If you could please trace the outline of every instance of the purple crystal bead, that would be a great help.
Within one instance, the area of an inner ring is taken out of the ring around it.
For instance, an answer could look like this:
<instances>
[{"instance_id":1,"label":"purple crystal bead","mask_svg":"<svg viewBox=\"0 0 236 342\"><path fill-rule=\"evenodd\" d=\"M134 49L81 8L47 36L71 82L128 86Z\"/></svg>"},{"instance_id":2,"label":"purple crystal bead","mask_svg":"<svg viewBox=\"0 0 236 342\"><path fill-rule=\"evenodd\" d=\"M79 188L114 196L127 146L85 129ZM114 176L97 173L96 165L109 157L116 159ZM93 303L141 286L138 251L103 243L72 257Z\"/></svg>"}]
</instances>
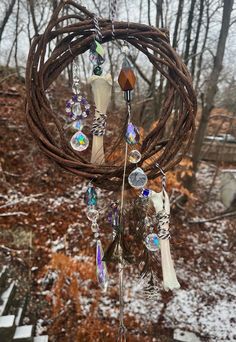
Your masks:
<instances>
[{"instance_id":1,"label":"purple crystal bead","mask_svg":"<svg viewBox=\"0 0 236 342\"><path fill-rule=\"evenodd\" d=\"M73 94L72 99L74 102L78 102L78 95L74 95Z\"/></svg>"},{"instance_id":2,"label":"purple crystal bead","mask_svg":"<svg viewBox=\"0 0 236 342\"><path fill-rule=\"evenodd\" d=\"M125 133L126 142L131 145L137 144L139 142L140 138L139 131L137 127L133 124L131 123L129 123L127 127L126 134Z\"/></svg>"},{"instance_id":3,"label":"purple crystal bead","mask_svg":"<svg viewBox=\"0 0 236 342\"><path fill-rule=\"evenodd\" d=\"M66 103L66 108L70 108L71 106L70 100L67 100Z\"/></svg>"},{"instance_id":4,"label":"purple crystal bead","mask_svg":"<svg viewBox=\"0 0 236 342\"><path fill-rule=\"evenodd\" d=\"M80 102L81 102L82 105L86 105L87 103L87 102L86 98L83 97Z\"/></svg>"},{"instance_id":5,"label":"purple crystal bead","mask_svg":"<svg viewBox=\"0 0 236 342\"><path fill-rule=\"evenodd\" d=\"M119 221L120 221L119 217L119 213L118 204L115 202L111 204L110 209L108 215L108 220L110 224L114 227L118 227L119 225Z\"/></svg>"},{"instance_id":6,"label":"purple crystal bead","mask_svg":"<svg viewBox=\"0 0 236 342\"><path fill-rule=\"evenodd\" d=\"M96 251L96 271L98 283L104 292L105 291L107 290L108 282L108 276L106 264L104 261L102 261L104 254L101 242L100 240L97 240Z\"/></svg>"}]
</instances>

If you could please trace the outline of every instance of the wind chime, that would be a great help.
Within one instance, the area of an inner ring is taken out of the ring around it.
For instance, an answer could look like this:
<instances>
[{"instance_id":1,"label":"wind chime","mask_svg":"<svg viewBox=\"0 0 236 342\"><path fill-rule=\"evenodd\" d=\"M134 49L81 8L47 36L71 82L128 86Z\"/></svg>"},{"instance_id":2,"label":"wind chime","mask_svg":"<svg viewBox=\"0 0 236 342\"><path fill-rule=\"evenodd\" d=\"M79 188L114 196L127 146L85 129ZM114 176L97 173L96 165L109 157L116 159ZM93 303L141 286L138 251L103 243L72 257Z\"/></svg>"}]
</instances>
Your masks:
<instances>
[{"instance_id":1,"label":"wind chime","mask_svg":"<svg viewBox=\"0 0 236 342\"><path fill-rule=\"evenodd\" d=\"M170 212L170 203L166 188L166 172L179 162L187 150L192 139L194 128L194 119L196 112L196 98L191 83L191 78L186 67L170 45L167 31L140 24L114 21L116 2L112 2L111 19L100 19L85 8L72 1L62 1L54 12L48 26L43 34L35 38L29 53L26 76L27 102L27 122L40 147L48 156L65 169L89 181L85 196L87 218L91 223L91 229L96 240L96 270L98 284L104 292L109 286L107 263L117 261L119 270L119 287L120 315L119 338L125 339L124 310L124 289L123 278L124 267L128 262L132 262L132 257L125 232L124 193L130 189L134 189L137 195L137 202L141 203L143 216L137 224L140 228L138 233L134 233L134 237L138 242L142 251L139 263L144 262L143 274L150 274L153 281L153 272L149 265L151 259L156 263L160 253L164 290L174 290L180 287L175 272L169 246L170 236L169 228ZM166 92L159 118L154 127L141 142L139 128L133 123L135 118L132 112L133 93L136 83L136 76L129 60L129 45L134 46L146 55L149 60L166 79ZM123 160L122 165L108 163L106 157L106 147L104 140L108 118L107 111L111 96L112 80L110 74L103 76L102 66L105 61L104 43L117 39L125 41L122 49L123 59L120 72L117 76L119 85L123 92L127 110L123 135L123 148L114 145L114 154L118 148ZM66 119L66 127L58 118L51 108L45 92L70 62L73 64L73 74L72 97L66 101L65 109ZM110 204L108 217L113 233L113 241L104 249L100 237L98 199L96 187L111 189L118 193L120 199ZM93 66L93 74L88 81L91 86L95 105L88 101L80 86L78 56L89 49L89 59ZM162 191L156 192L149 187L148 182L158 177L161 178ZM49 42L57 37L61 37L50 56L46 59L46 52ZM164 132L168 123L173 121L173 115L175 123L169 137L165 137ZM77 10L66 16L59 16L65 6ZM85 122L93 115L89 133L84 133ZM58 134L56 138L50 129L49 122L53 122ZM68 140L68 134L63 127L75 130ZM72 24L68 25L68 20L76 20ZM150 212L151 206L155 211Z\"/></svg>"}]
</instances>

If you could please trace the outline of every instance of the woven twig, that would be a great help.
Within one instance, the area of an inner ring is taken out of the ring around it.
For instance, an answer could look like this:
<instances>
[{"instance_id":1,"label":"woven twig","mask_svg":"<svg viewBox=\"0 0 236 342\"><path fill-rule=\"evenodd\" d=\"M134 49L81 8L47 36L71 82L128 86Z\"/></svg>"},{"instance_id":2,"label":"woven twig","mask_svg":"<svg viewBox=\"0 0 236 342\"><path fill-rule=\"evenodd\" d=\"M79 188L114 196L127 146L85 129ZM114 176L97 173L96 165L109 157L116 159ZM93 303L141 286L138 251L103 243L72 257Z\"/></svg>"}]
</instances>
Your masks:
<instances>
[{"instance_id":1,"label":"woven twig","mask_svg":"<svg viewBox=\"0 0 236 342\"><path fill-rule=\"evenodd\" d=\"M94 28L94 14L89 12L86 8L72 1L62 1L54 12L44 34L35 37L29 52L26 74L26 82L27 102L26 109L28 125L39 146L48 157L52 159L63 168L79 176L92 180L96 186L116 190L121 186L123 171L123 165L96 165L89 162L90 158L83 154L73 151L64 135L63 125L58 118L58 114L53 111L47 98L45 92L67 66L79 55L88 50L96 35ZM157 123L149 134L144 139L140 148L143 157L140 162L149 179L153 179L160 175L160 171L155 167L155 163L159 164L165 172L180 162L183 156L189 149L194 134L194 120L197 106L195 93L192 86L191 77L185 65L169 43L168 31L141 24L114 21L115 38L126 41L146 55L149 60L167 80L165 96ZM111 21L107 19L99 19L99 25L102 35L102 44L112 40L112 30ZM171 120L171 116L175 103L179 103L175 115L175 126L168 137L163 140L163 133ZM52 40L56 39L57 43L49 58L46 58L46 52ZM68 5L76 14L62 15L62 9ZM54 123L54 130L52 135L49 126L49 122ZM126 171L131 171L135 166L129 163ZM69 20L76 22L68 25ZM55 126L58 133L55 135ZM126 179L126 186L129 186Z\"/></svg>"}]
</instances>

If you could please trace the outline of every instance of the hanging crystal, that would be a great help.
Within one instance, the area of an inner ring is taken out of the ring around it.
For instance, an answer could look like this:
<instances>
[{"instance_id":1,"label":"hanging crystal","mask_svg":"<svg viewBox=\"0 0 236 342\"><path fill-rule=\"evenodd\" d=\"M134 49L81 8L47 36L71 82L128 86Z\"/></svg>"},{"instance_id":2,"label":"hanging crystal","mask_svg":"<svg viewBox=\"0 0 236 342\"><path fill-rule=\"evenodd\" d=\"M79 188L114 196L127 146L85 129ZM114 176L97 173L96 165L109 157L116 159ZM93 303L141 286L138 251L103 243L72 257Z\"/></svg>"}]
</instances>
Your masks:
<instances>
[{"instance_id":1,"label":"hanging crystal","mask_svg":"<svg viewBox=\"0 0 236 342\"><path fill-rule=\"evenodd\" d=\"M158 235L154 233L150 233L152 234L147 235L145 239L145 244L147 248L151 251L157 251L159 248L159 242Z\"/></svg>"},{"instance_id":2,"label":"hanging crystal","mask_svg":"<svg viewBox=\"0 0 236 342\"><path fill-rule=\"evenodd\" d=\"M139 162L141 159L141 153L137 150L132 150L129 154L128 160L132 163L134 163L134 164Z\"/></svg>"},{"instance_id":3,"label":"hanging crystal","mask_svg":"<svg viewBox=\"0 0 236 342\"><path fill-rule=\"evenodd\" d=\"M73 122L72 126L75 130L82 131L83 127L83 123L82 120L77 120Z\"/></svg>"},{"instance_id":4,"label":"hanging crystal","mask_svg":"<svg viewBox=\"0 0 236 342\"><path fill-rule=\"evenodd\" d=\"M120 219L119 212L118 204L119 203L115 202L111 204L108 215L108 219L109 223L114 227L112 228L116 228L118 227L120 223Z\"/></svg>"},{"instance_id":5,"label":"hanging crystal","mask_svg":"<svg viewBox=\"0 0 236 342\"><path fill-rule=\"evenodd\" d=\"M97 193L95 187L91 184L90 183L85 194L85 201L86 205L91 206L96 206L97 204Z\"/></svg>"},{"instance_id":6,"label":"hanging crystal","mask_svg":"<svg viewBox=\"0 0 236 342\"><path fill-rule=\"evenodd\" d=\"M75 102L72 106L71 110L72 112L75 116L79 116L81 112L81 106L79 102Z\"/></svg>"},{"instance_id":7,"label":"hanging crystal","mask_svg":"<svg viewBox=\"0 0 236 342\"><path fill-rule=\"evenodd\" d=\"M144 188L147 183L148 179L146 175L143 170L139 167L138 167L133 171L132 171L128 177L128 181L131 186L137 189L139 189Z\"/></svg>"},{"instance_id":8,"label":"hanging crystal","mask_svg":"<svg viewBox=\"0 0 236 342\"><path fill-rule=\"evenodd\" d=\"M88 207L88 209L86 213L88 219L93 222L97 220L99 216L99 214L98 210L94 209L94 206L90 207L92 206Z\"/></svg>"},{"instance_id":9,"label":"hanging crystal","mask_svg":"<svg viewBox=\"0 0 236 342\"><path fill-rule=\"evenodd\" d=\"M125 133L126 142L131 145L133 145L138 143L140 139L139 131L137 127L133 124L130 122L127 127L126 134Z\"/></svg>"},{"instance_id":10,"label":"hanging crystal","mask_svg":"<svg viewBox=\"0 0 236 342\"><path fill-rule=\"evenodd\" d=\"M152 193L150 189L142 189L140 196L140 197L147 198L152 194L150 193Z\"/></svg>"},{"instance_id":11,"label":"hanging crystal","mask_svg":"<svg viewBox=\"0 0 236 342\"><path fill-rule=\"evenodd\" d=\"M96 270L97 278L99 285L102 289L104 291L108 290L107 289L108 283L108 276L106 264L104 261L102 261L104 254L101 242L98 238L96 246Z\"/></svg>"},{"instance_id":12,"label":"hanging crystal","mask_svg":"<svg viewBox=\"0 0 236 342\"><path fill-rule=\"evenodd\" d=\"M70 141L70 143L73 149L80 152L86 149L89 145L89 140L85 134L81 131L77 131L72 137Z\"/></svg>"}]
</instances>

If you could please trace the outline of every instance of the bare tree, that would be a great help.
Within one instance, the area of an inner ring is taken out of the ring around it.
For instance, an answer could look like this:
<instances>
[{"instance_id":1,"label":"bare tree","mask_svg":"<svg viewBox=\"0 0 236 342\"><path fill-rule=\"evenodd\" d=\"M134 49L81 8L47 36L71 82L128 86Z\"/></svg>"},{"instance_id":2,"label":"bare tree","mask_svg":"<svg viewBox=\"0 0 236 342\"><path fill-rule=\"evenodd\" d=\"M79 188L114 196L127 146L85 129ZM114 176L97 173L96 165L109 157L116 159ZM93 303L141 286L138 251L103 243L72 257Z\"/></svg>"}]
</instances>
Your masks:
<instances>
[{"instance_id":1,"label":"bare tree","mask_svg":"<svg viewBox=\"0 0 236 342\"><path fill-rule=\"evenodd\" d=\"M180 22L182 18L183 8L184 4L184 0L179 0L177 13L176 16L175 26L174 30L173 39L173 43L172 43L174 48L176 48L177 47L178 37Z\"/></svg>"},{"instance_id":2,"label":"bare tree","mask_svg":"<svg viewBox=\"0 0 236 342\"><path fill-rule=\"evenodd\" d=\"M0 27L0 41L1 43L3 33L6 25L13 11L13 10L16 0L11 0L7 8L1 24ZM1 5L2 7L2 4Z\"/></svg>"},{"instance_id":3,"label":"bare tree","mask_svg":"<svg viewBox=\"0 0 236 342\"><path fill-rule=\"evenodd\" d=\"M208 81L205 94L204 105L202 110L202 114L200 124L196 135L193 153L193 169L196 173L199 163L201 150L209 118L210 113L213 107L214 99L217 92L217 84L222 68L222 64L224 56L226 42L230 25L230 21L233 5L233 0L224 0L223 7L223 11L221 27L218 42L216 53L214 59L213 67Z\"/></svg>"},{"instance_id":4,"label":"bare tree","mask_svg":"<svg viewBox=\"0 0 236 342\"><path fill-rule=\"evenodd\" d=\"M191 74L194 79L196 61L198 44L199 42L200 30L202 26L203 19L204 3L205 0L200 0L200 4L198 20L196 33L194 42L191 53Z\"/></svg>"},{"instance_id":5,"label":"bare tree","mask_svg":"<svg viewBox=\"0 0 236 342\"><path fill-rule=\"evenodd\" d=\"M184 55L184 60L186 64L188 64L191 39L192 29L194 17L194 10L196 2L196 0L191 0L190 8L189 12L187 25L186 32L186 39Z\"/></svg>"}]
</instances>

